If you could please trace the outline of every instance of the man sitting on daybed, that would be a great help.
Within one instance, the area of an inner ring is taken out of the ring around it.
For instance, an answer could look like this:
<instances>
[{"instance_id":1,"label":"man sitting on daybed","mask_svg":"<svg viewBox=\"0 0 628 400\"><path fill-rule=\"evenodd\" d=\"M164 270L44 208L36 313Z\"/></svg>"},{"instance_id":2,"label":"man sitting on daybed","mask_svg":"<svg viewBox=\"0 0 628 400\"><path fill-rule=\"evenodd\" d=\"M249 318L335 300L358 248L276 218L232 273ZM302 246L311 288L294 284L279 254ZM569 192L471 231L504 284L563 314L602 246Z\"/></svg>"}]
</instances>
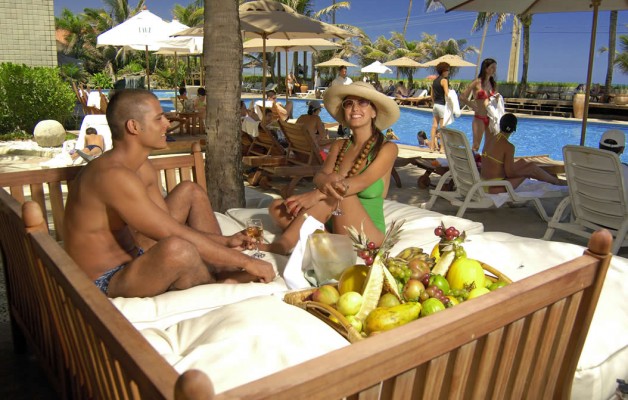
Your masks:
<instances>
[{"instance_id":1,"label":"man sitting on daybed","mask_svg":"<svg viewBox=\"0 0 628 400\"><path fill-rule=\"evenodd\" d=\"M269 283L276 275L271 264L245 255L240 251L251 244L242 232L228 237L222 235L206 193L196 184L189 182L180 183L166 198L162 197L157 175L148 158L151 150L166 148L166 133L169 123L157 99L151 92L143 90L124 90L116 93L111 99L107 113L107 120L112 133L113 149L88 164L77 176L69 192L64 220L65 248L69 254L104 293L111 297L142 297L153 296L170 290L185 289L193 286L220 281L243 282L258 280Z\"/></svg>"}]
</instances>

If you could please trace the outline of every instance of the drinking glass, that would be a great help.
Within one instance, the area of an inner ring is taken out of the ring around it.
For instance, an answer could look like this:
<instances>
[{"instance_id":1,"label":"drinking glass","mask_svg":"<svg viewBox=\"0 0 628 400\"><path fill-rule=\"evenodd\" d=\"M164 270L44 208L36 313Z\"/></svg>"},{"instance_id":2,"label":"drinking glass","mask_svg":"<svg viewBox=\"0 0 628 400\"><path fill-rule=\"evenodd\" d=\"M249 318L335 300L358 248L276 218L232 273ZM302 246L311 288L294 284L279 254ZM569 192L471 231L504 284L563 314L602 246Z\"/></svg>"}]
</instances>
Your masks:
<instances>
[{"instance_id":1,"label":"drinking glass","mask_svg":"<svg viewBox=\"0 0 628 400\"><path fill-rule=\"evenodd\" d=\"M262 240L263 234L263 224L261 219L248 219L246 222L246 235L255 240L255 247L254 252L251 256L255 258L261 258L265 257L265 254L259 251L258 243Z\"/></svg>"},{"instance_id":2,"label":"drinking glass","mask_svg":"<svg viewBox=\"0 0 628 400\"><path fill-rule=\"evenodd\" d=\"M336 216L340 216L344 214L340 208L340 204L342 200L338 200L337 204L336 209L332 211L331 215ZM337 190L339 194L344 195L348 189L348 185L343 181L342 182L338 182L342 185L342 190Z\"/></svg>"}]
</instances>

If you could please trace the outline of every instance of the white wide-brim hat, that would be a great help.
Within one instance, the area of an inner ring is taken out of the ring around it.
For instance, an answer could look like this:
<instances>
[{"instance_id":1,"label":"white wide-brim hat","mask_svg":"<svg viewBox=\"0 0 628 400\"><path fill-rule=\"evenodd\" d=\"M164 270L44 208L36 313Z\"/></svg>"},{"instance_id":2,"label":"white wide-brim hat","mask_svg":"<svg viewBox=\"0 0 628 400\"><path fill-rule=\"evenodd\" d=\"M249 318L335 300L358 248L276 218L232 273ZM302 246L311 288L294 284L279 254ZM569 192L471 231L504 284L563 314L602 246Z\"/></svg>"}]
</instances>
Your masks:
<instances>
[{"instance_id":1,"label":"white wide-brim hat","mask_svg":"<svg viewBox=\"0 0 628 400\"><path fill-rule=\"evenodd\" d=\"M372 102L377 111L375 119L375 126L379 129L383 131L391 126L397 121L400 116L400 112L398 104L391 98L379 92L369 83L358 81L348 85L334 85L325 91L323 97L324 105L329 114L333 117L340 123L344 125L348 125L345 119L345 114L341 102L348 96L354 96L366 99Z\"/></svg>"}]
</instances>

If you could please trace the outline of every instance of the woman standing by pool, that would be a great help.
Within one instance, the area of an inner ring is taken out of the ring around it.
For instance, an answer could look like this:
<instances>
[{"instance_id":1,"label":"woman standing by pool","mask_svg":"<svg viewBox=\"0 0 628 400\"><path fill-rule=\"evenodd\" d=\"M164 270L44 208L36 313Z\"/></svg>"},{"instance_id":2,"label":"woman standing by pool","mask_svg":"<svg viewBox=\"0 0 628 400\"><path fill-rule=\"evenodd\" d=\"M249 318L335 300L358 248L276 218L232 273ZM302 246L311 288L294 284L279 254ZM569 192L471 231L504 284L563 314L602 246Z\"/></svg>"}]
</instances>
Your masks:
<instances>
[{"instance_id":1,"label":"woman standing by pool","mask_svg":"<svg viewBox=\"0 0 628 400\"><path fill-rule=\"evenodd\" d=\"M490 101L490 97L498 93L494 76L497 66L495 59L488 58L482 62L478 78L473 81L465 91L461 98L462 103L466 104L475 112L472 124L473 138L472 151L478 151L483 138L489 131L489 118L487 114L487 107ZM471 92L473 93L473 101L468 100Z\"/></svg>"},{"instance_id":2,"label":"woman standing by pool","mask_svg":"<svg viewBox=\"0 0 628 400\"><path fill-rule=\"evenodd\" d=\"M337 140L333 143L321 171L314 176L315 189L309 192L291 196L284 200L275 200L268 209L276 225L285 231L265 249L274 253L285 254L290 253L298 241L301 226L308 215L327 223L335 233L346 233L345 226L352 226L359 230L362 224L369 239L379 246L383 240L385 229L383 209L383 201L387 194L391 171L398 152L396 144L384 140L383 130L394 124L400 116L399 108L394 100L375 90L372 85L362 82L355 82L349 85L335 85L324 92L324 104L328 112L341 124L350 128L352 132L352 138Z\"/></svg>"},{"instance_id":3,"label":"woman standing by pool","mask_svg":"<svg viewBox=\"0 0 628 400\"><path fill-rule=\"evenodd\" d=\"M431 94L433 106L433 120L429 145L430 151L442 151L442 145L439 145L439 141L437 135L437 128L442 127L444 117L446 108L446 99L449 93L448 81L450 66L447 62L441 62L436 67L439 76L433 80Z\"/></svg>"}]
</instances>

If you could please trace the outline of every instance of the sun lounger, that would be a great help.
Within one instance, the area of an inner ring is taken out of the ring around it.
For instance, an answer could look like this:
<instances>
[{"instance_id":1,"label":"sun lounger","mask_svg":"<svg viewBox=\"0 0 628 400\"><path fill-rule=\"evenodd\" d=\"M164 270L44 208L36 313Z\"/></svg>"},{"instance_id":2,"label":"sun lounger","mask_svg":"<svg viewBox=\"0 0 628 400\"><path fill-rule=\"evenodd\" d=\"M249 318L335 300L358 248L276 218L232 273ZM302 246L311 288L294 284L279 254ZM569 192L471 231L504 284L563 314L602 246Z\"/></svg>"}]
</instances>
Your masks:
<instances>
[{"instance_id":1,"label":"sun lounger","mask_svg":"<svg viewBox=\"0 0 628 400\"><path fill-rule=\"evenodd\" d=\"M615 238L612 251L616 255L621 247L628 246L626 235L628 231L628 197L626 183L625 168L622 164L617 154L609 151L579 146L568 145L563 148L567 179L569 186L569 197L565 198L558 206L554 216L548 223L548 227L543 239L551 239L555 230L562 230L583 237L589 238L594 230L602 228L609 229ZM571 219L564 221L569 212L571 212Z\"/></svg>"},{"instance_id":2,"label":"sun lounger","mask_svg":"<svg viewBox=\"0 0 628 400\"><path fill-rule=\"evenodd\" d=\"M441 133L450 170L442 176L435 190L430 191L432 196L425 207L430 210L438 197L446 198L454 205L459 206L457 216L462 217L467 208L477 208L484 209L498 207L508 202L523 204L531 201L543 220L548 222L549 218L539 198L562 197L567 196L567 188L548 184L544 182L539 182L527 180L515 191L510 182L504 180L482 181L466 135L462 132L446 128L440 128ZM507 192L498 194L487 194L484 189L493 186L502 186ZM449 180L450 175L455 184L455 191L446 191L442 190L444 184Z\"/></svg>"}]
</instances>

